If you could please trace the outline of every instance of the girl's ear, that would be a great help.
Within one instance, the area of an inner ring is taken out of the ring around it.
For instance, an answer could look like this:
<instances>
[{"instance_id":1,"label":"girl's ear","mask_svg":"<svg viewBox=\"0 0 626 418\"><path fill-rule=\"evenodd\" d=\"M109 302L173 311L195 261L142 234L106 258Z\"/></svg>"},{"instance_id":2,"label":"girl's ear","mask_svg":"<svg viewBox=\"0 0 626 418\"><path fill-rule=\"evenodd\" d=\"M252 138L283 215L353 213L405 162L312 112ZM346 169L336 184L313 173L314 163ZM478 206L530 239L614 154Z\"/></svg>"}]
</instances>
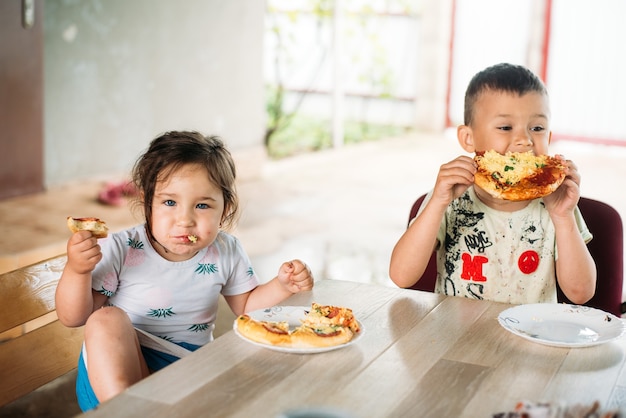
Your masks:
<instances>
[{"instance_id":1,"label":"girl's ear","mask_svg":"<svg viewBox=\"0 0 626 418\"><path fill-rule=\"evenodd\" d=\"M473 153L476 151L474 143L473 134L472 130L469 126L465 125L460 125L457 129L457 138L459 143L464 150L469 153Z\"/></svg>"}]
</instances>

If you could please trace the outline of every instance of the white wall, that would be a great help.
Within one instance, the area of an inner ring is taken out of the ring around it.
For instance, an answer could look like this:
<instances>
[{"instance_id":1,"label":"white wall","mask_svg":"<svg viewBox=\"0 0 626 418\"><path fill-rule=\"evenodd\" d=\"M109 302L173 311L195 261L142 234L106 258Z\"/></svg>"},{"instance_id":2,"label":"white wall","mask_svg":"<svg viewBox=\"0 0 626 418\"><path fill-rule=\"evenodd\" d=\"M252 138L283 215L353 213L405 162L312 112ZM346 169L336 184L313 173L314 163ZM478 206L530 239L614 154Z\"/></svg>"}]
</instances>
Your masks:
<instances>
[{"instance_id":1,"label":"white wall","mask_svg":"<svg viewBox=\"0 0 626 418\"><path fill-rule=\"evenodd\" d=\"M235 156L241 156L246 163L238 164L241 171L251 170L264 155L262 144L265 126L265 105L262 70L262 58L265 4L261 1L216 0L155 1L151 0L46 0L44 11L45 108L44 139L46 187L78 179L128 172L136 158L154 136L166 130L189 129L222 136Z\"/></svg>"}]
</instances>

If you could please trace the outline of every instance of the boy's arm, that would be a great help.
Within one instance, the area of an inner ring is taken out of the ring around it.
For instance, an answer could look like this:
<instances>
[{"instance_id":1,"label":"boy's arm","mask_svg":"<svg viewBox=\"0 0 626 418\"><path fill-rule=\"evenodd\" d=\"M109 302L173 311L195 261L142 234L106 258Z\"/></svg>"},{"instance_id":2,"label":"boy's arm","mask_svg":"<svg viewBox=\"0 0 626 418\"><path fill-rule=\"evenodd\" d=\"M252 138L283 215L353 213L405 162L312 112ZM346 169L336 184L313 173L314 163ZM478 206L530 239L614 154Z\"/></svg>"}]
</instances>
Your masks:
<instances>
[{"instance_id":1,"label":"boy's arm","mask_svg":"<svg viewBox=\"0 0 626 418\"><path fill-rule=\"evenodd\" d=\"M597 274L595 264L578 229L575 216L575 211L580 195L580 175L575 164L570 160L566 160L566 178L562 185L551 195L544 197L544 202L555 227L556 239L556 246L558 253L558 258L556 262L556 274L559 285L567 298L574 303L579 304L585 303L594 296Z\"/></svg>"},{"instance_id":2,"label":"boy's arm","mask_svg":"<svg viewBox=\"0 0 626 418\"><path fill-rule=\"evenodd\" d=\"M421 277L426 268L437 243L436 239L438 230L447 205L442 207L432 202L431 198L422 211L401 237L393 249L390 262L389 274L392 281L400 287L407 288L415 284Z\"/></svg>"},{"instance_id":3,"label":"boy's arm","mask_svg":"<svg viewBox=\"0 0 626 418\"><path fill-rule=\"evenodd\" d=\"M556 261L556 272L557 280L561 289L570 301L576 304L583 304L593 297L595 290L597 273L595 264L578 229L573 212L572 211L571 216L561 218L553 219L556 232L556 247L558 251L558 257Z\"/></svg>"},{"instance_id":4,"label":"boy's arm","mask_svg":"<svg viewBox=\"0 0 626 418\"><path fill-rule=\"evenodd\" d=\"M394 248L391 258L389 273L391 280L397 285L404 288L412 286L420 279L427 266L436 244L437 233L447 207L452 200L462 195L473 183L476 169L474 160L467 156L461 156L441 166L436 181L431 197L424 208L411 225L403 234Z\"/></svg>"},{"instance_id":5,"label":"boy's arm","mask_svg":"<svg viewBox=\"0 0 626 418\"><path fill-rule=\"evenodd\" d=\"M83 326L90 314L106 302L107 296L92 291L91 273L102 257L97 240L88 231L80 231L72 235L68 242L67 249L68 258L57 287L55 297L56 310L60 321L65 325L71 327Z\"/></svg>"}]
</instances>

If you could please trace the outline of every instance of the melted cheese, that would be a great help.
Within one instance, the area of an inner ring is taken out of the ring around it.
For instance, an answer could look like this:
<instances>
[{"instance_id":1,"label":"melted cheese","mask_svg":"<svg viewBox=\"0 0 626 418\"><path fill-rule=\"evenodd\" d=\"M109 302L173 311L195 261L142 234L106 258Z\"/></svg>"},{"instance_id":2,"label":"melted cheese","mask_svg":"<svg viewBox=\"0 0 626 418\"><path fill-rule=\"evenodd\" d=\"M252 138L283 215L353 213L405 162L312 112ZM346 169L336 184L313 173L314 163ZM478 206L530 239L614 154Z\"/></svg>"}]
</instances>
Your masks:
<instances>
[{"instance_id":1,"label":"melted cheese","mask_svg":"<svg viewBox=\"0 0 626 418\"><path fill-rule=\"evenodd\" d=\"M479 164L488 172L491 172L493 177L501 183L508 184L515 184L522 180L535 174L537 169L546 165L548 156L536 156L530 151L523 153L514 153L508 152L504 155L498 153L495 151L491 150L485 152Z\"/></svg>"}]
</instances>

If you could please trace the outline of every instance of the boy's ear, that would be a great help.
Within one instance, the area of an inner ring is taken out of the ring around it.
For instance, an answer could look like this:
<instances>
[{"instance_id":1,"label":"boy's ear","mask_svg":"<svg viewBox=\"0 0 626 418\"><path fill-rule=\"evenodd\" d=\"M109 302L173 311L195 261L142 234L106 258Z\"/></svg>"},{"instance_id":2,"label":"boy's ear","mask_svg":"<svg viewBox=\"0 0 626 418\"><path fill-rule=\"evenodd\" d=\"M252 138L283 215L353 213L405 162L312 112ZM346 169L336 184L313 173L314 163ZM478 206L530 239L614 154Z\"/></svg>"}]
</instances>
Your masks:
<instances>
[{"instance_id":1,"label":"boy's ear","mask_svg":"<svg viewBox=\"0 0 626 418\"><path fill-rule=\"evenodd\" d=\"M472 129L466 125L460 125L457 129L457 138L459 143L464 150L469 153L475 153L475 148Z\"/></svg>"}]
</instances>

